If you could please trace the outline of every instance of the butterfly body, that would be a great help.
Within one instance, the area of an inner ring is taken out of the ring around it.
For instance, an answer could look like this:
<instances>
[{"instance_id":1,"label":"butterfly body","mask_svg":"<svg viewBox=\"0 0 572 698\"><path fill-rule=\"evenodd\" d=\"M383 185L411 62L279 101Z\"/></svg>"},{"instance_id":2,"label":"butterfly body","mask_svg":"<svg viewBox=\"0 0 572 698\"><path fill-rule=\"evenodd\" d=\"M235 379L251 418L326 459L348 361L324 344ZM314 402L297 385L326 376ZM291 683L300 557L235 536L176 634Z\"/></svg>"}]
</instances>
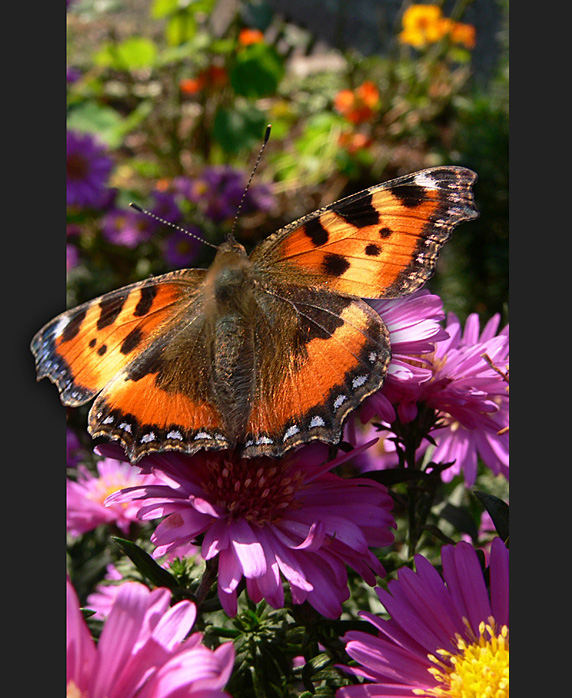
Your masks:
<instances>
[{"instance_id":1,"label":"butterfly body","mask_svg":"<svg viewBox=\"0 0 572 698\"><path fill-rule=\"evenodd\" d=\"M78 405L95 398L89 417L90 434L119 440L134 462L150 451L178 450L191 454L203 449L237 449L244 457L279 456L297 445L314 440L337 444L347 415L382 385L391 356L388 330L379 316L362 298L395 298L418 289L433 272L438 252L456 223L476 217L471 189L475 174L463 168L445 167L430 169L364 190L302 218L263 240L250 255L230 236L220 245L210 268L181 270L133 284L64 312L39 331L31 342L39 378L46 376L58 386L63 404Z\"/></svg>"}]
</instances>

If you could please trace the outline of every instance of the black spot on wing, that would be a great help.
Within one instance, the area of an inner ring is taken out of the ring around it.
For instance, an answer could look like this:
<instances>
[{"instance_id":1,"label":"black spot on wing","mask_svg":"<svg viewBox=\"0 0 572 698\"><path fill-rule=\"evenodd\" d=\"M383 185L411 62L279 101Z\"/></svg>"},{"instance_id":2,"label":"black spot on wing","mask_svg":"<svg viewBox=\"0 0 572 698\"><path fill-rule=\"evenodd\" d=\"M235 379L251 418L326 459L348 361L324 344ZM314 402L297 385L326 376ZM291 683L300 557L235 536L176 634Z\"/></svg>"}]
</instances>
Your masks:
<instances>
[{"instance_id":1,"label":"black spot on wing","mask_svg":"<svg viewBox=\"0 0 572 698\"><path fill-rule=\"evenodd\" d=\"M377 256L381 253L381 249L378 245L374 244L369 244L365 247L365 251L366 255L371 256Z\"/></svg>"},{"instance_id":2,"label":"black spot on wing","mask_svg":"<svg viewBox=\"0 0 572 698\"><path fill-rule=\"evenodd\" d=\"M340 276L344 274L350 266L350 262L346 258L341 255L333 253L325 254L322 264L322 269L325 274L332 276Z\"/></svg>"},{"instance_id":3,"label":"black spot on wing","mask_svg":"<svg viewBox=\"0 0 572 698\"><path fill-rule=\"evenodd\" d=\"M329 236L327 230L322 225L319 217L318 217L304 224L304 233L311 239L312 243L316 246L322 245L328 242Z\"/></svg>"},{"instance_id":4,"label":"black spot on wing","mask_svg":"<svg viewBox=\"0 0 572 698\"><path fill-rule=\"evenodd\" d=\"M399 199L399 200L405 207L414 208L420 205L426 201L426 190L420 186L412 183L410 184L402 184L394 187L390 190L392 195Z\"/></svg>"},{"instance_id":5,"label":"black spot on wing","mask_svg":"<svg viewBox=\"0 0 572 698\"><path fill-rule=\"evenodd\" d=\"M331 209L340 216L348 223L353 226L359 228L375 225L379 224L379 214L372 203L372 194L367 192L364 196L361 192L354 197L350 196L341 203L332 205Z\"/></svg>"},{"instance_id":6,"label":"black spot on wing","mask_svg":"<svg viewBox=\"0 0 572 698\"><path fill-rule=\"evenodd\" d=\"M92 348L94 348L97 342L98 341L94 338L92 338L89 343L89 347Z\"/></svg>"},{"instance_id":7,"label":"black spot on wing","mask_svg":"<svg viewBox=\"0 0 572 698\"><path fill-rule=\"evenodd\" d=\"M139 345L143 337L142 331L138 328L134 328L125 338L121 346L120 351L123 354L128 354Z\"/></svg>"},{"instance_id":8,"label":"black spot on wing","mask_svg":"<svg viewBox=\"0 0 572 698\"><path fill-rule=\"evenodd\" d=\"M101 356L105 354L107 350L107 345L104 344L100 346L97 351L97 354Z\"/></svg>"},{"instance_id":9,"label":"black spot on wing","mask_svg":"<svg viewBox=\"0 0 572 698\"><path fill-rule=\"evenodd\" d=\"M134 316L141 316L145 315L150 311L152 304L157 292L156 286L150 285L141 287L140 292L140 298L134 311Z\"/></svg>"},{"instance_id":10,"label":"black spot on wing","mask_svg":"<svg viewBox=\"0 0 572 698\"><path fill-rule=\"evenodd\" d=\"M379 234L381 238L386 239L391 236L392 232L392 230L388 227L383 227L379 230Z\"/></svg>"},{"instance_id":11,"label":"black spot on wing","mask_svg":"<svg viewBox=\"0 0 572 698\"><path fill-rule=\"evenodd\" d=\"M149 374L154 374L159 373L164 366L164 361L162 357L163 346L157 345L145 352L139 357L134 359L133 363L129 367L127 375L128 379L136 382Z\"/></svg>"},{"instance_id":12,"label":"black spot on wing","mask_svg":"<svg viewBox=\"0 0 572 698\"><path fill-rule=\"evenodd\" d=\"M62 334L62 341L64 342L69 341L75 337L76 337L80 330L82 324L87 312L87 307L80 309L73 313L69 321L65 327Z\"/></svg>"},{"instance_id":13,"label":"black spot on wing","mask_svg":"<svg viewBox=\"0 0 572 698\"><path fill-rule=\"evenodd\" d=\"M99 302L100 314L97 323L97 329L100 330L114 323L120 313L127 298L128 293L117 295L115 295L111 298L104 298Z\"/></svg>"}]
</instances>

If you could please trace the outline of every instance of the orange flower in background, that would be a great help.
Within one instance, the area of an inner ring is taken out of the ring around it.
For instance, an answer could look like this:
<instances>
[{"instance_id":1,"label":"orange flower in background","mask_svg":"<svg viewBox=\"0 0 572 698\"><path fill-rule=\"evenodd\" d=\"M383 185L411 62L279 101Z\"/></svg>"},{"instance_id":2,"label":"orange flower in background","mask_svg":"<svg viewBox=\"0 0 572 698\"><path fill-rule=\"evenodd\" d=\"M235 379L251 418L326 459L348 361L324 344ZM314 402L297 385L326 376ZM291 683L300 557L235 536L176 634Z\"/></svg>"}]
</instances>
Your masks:
<instances>
[{"instance_id":1,"label":"orange flower in background","mask_svg":"<svg viewBox=\"0 0 572 698\"><path fill-rule=\"evenodd\" d=\"M474 48L476 41L476 31L473 25L456 22L449 18L443 17L439 6L415 4L410 6L405 12L402 19L403 30L399 35L399 40L403 43L410 45L416 48L423 48L448 36L453 43L461 44L470 49Z\"/></svg>"},{"instance_id":2,"label":"orange flower in background","mask_svg":"<svg viewBox=\"0 0 572 698\"><path fill-rule=\"evenodd\" d=\"M476 43L476 31L473 25L461 23L453 23L450 33L451 40L455 43L464 45L468 49L474 48Z\"/></svg>"},{"instance_id":3,"label":"orange flower in background","mask_svg":"<svg viewBox=\"0 0 572 698\"><path fill-rule=\"evenodd\" d=\"M245 28L240 31L239 35L238 40L241 45L246 46L264 41L264 36L262 32L257 29Z\"/></svg>"},{"instance_id":4,"label":"orange flower in background","mask_svg":"<svg viewBox=\"0 0 572 698\"><path fill-rule=\"evenodd\" d=\"M349 132L345 132L339 135L338 144L350 154L355 154L357 151L367 149L373 142L371 138L365 134L358 132L353 133Z\"/></svg>"},{"instance_id":5,"label":"orange flower in background","mask_svg":"<svg viewBox=\"0 0 572 698\"><path fill-rule=\"evenodd\" d=\"M188 95L192 95L197 93L203 89L205 84L203 80L199 77L195 78L190 78L181 80L179 84L180 89L183 93Z\"/></svg>"},{"instance_id":6,"label":"orange flower in background","mask_svg":"<svg viewBox=\"0 0 572 698\"><path fill-rule=\"evenodd\" d=\"M370 120L374 113L375 109L379 106L380 100L379 90L375 84L370 81L366 81L354 90L345 89L338 92L334 99L334 106L336 110L352 123L357 124Z\"/></svg>"},{"instance_id":7,"label":"orange flower in background","mask_svg":"<svg viewBox=\"0 0 572 698\"><path fill-rule=\"evenodd\" d=\"M184 79L180 81L179 85L180 89L184 94L191 95L195 94L206 88L218 88L224 86L228 80L227 72L225 68L216 65L212 65L201 71L195 78Z\"/></svg>"}]
</instances>

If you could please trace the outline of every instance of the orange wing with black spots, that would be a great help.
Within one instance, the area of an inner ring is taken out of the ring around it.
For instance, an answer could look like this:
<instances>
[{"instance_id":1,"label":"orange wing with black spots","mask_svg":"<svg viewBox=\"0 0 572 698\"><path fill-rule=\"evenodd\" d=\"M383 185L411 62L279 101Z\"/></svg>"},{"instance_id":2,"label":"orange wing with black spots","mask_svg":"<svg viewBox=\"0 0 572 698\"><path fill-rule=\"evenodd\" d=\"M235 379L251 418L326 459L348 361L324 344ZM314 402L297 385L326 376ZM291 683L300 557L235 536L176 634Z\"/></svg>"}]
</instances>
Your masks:
<instances>
[{"instance_id":1,"label":"orange wing with black spots","mask_svg":"<svg viewBox=\"0 0 572 698\"><path fill-rule=\"evenodd\" d=\"M258 327L257 342L260 349L272 342L273 352L259 351L258 379L246 431L243 454L249 457L260 455L278 456L297 445L314 440L335 444L341 439L343 422L349 413L382 384L391 355L388 331L380 317L366 302L317 289L313 290L290 286L277 286L258 296L261 318ZM281 328L272 328L270 324L278 319Z\"/></svg>"},{"instance_id":2,"label":"orange wing with black spots","mask_svg":"<svg viewBox=\"0 0 572 698\"><path fill-rule=\"evenodd\" d=\"M133 361L191 305L204 275L203 270L182 270L137 283L109 293L61 314L51 321L34 336L31 346L36 362L38 380L47 377L57 385L63 405L76 406L89 402L123 368Z\"/></svg>"},{"instance_id":3,"label":"orange wing with black spots","mask_svg":"<svg viewBox=\"0 0 572 698\"><path fill-rule=\"evenodd\" d=\"M260 270L278 280L287 280L295 276L302 285L323 287L342 294L367 298L393 298L412 292L421 286L433 273L440 248L449 237L454 226L460 222L477 217L471 187L477 177L472 171L460 167L439 167L425 170L374 186L345 198L292 223L260 243L251 256L252 261Z\"/></svg>"}]
</instances>

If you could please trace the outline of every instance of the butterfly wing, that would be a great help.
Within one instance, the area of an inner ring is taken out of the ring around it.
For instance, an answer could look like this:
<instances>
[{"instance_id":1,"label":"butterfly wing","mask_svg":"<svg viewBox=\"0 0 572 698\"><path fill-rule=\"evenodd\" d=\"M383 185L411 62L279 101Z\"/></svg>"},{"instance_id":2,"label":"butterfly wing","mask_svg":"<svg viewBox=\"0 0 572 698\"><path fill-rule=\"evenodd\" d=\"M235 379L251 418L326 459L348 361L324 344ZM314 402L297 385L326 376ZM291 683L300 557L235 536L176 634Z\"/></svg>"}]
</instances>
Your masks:
<instances>
[{"instance_id":1,"label":"butterfly wing","mask_svg":"<svg viewBox=\"0 0 572 698\"><path fill-rule=\"evenodd\" d=\"M32 340L31 349L35 357L38 381L46 376L57 385L63 405L78 406L89 401L124 367L130 363L189 306L196 294L204 273L200 270L180 270L121 288L78 306L59 315L41 329Z\"/></svg>"},{"instance_id":2,"label":"butterfly wing","mask_svg":"<svg viewBox=\"0 0 572 698\"><path fill-rule=\"evenodd\" d=\"M243 456L250 457L265 455L279 456L294 446L314 440L332 443L339 443L344 419L363 399L381 386L390 359L389 334L378 314L362 300L349 298L320 289L309 289L278 284L258 294L259 319L256 328L256 388L243 446Z\"/></svg>"},{"instance_id":3,"label":"butterfly wing","mask_svg":"<svg viewBox=\"0 0 572 698\"><path fill-rule=\"evenodd\" d=\"M179 451L192 454L201 449L221 449L230 447L224 432L223 420L217 409L213 393L212 379L213 347L208 315L205 311L203 295L199 295L176 324L167 329L132 362L120 371L104 388L96 399L90 411L88 428L92 437L104 436L121 442L130 459L135 462L148 453L156 451Z\"/></svg>"},{"instance_id":4,"label":"butterfly wing","mask_svg":"<svg viewBox=\"0 0 572 698\"><path fill-rule=\"evenodd\" d=\"M474 172L464 168L451 166L428 169L371 187L312 213L281 229L258 245L252 253L251 260L262 275L270 275L273 281L284 282L294 277L300 285L313 286L321 285L338 293L367 298L393 298L412 292L418 288L432 275L440 249L457 223L477 217L471 187L477 178Z\"/></svg>"}]
</instances>

